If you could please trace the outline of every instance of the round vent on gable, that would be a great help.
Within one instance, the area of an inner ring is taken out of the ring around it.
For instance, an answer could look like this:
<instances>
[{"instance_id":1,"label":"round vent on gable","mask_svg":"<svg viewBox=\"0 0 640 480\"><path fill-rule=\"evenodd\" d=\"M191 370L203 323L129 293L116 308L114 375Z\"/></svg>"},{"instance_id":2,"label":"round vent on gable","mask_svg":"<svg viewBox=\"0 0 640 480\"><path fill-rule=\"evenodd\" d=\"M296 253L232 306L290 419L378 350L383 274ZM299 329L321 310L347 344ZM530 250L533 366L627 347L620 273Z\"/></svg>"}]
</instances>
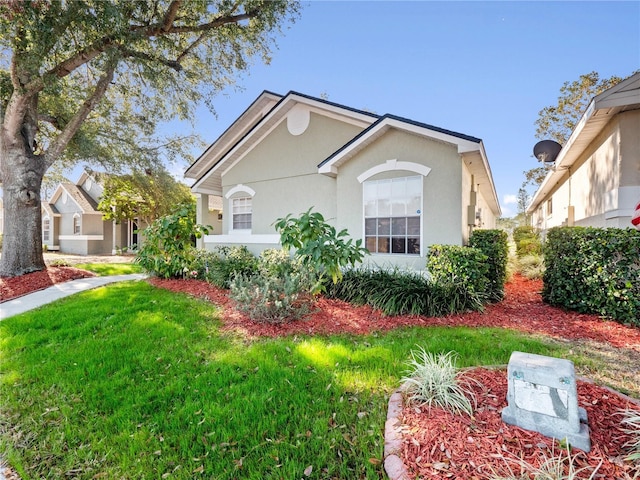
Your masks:
<instances>
[{"instance_id":1,"label":"round vent on gable","mask_svg":"<svg viewBox=\"0 0 640 480\"><path fill-rule=\"evenodd\" d=\"M287 127L290 134L296 136L303 134L309 126L310 118L310 112L306 107L300 104L296 104L287 114Z\"/></svg>"}]
</instances>

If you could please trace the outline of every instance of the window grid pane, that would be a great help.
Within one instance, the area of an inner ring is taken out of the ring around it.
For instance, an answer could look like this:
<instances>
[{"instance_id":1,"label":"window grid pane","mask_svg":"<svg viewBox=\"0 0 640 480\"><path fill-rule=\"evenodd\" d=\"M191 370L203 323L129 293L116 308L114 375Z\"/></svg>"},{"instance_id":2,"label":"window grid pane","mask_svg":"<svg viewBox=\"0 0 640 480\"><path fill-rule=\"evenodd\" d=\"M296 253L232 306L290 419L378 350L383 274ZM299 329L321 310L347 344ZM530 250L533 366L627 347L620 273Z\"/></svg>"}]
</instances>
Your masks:
<instances>
[{"instance_id":1,"label":"window grid pane","mask_svg":"<svg viewBox=\"0 0 640 480\"><path fill-rule=\"evenodd\" d=\"M249 197L244 197L242 198L236 198L232 200L232 230L250 230L252 227L252 199Z\"/></svg>"},{"instance_id":2,"label":"window grid pane","mask_svg":"<svg viewBox=\"0 0 640 480\"><path fill-rule=\"evenodd\" d=\"M422 176L369 181L363 184L363 195L365 226L365 246L371 253L389 253L419 255L421 242L420 221L420 212L422 200L421 192Z\"/></svg>"}]
</instances>

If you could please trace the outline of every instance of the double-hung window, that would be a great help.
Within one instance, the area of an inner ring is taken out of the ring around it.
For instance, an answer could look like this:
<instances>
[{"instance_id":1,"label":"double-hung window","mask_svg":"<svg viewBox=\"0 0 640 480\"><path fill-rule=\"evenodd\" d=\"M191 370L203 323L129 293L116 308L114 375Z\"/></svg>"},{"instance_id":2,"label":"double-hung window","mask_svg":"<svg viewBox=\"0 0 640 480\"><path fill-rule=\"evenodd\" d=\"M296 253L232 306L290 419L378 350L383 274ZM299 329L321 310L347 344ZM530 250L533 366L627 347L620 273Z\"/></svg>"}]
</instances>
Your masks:
<instances>
[{"instance_id":1,"label":"double-hung window","mask_svg":"<svg viewBox=\"0 0 640 480\"><path fill-rule=\"evenodd\" d=\"M240 197L232 199L232 230L251 230L252 226L252 197Z\"/></svg>"},{"instance_id":2,"label":"double-hung window","mask_svg":"<svg viewBox=\"0 0 640 480\"><path fill-rule=\"evenodd\" d=\"M49 242L50 240L50 221L49 217L45 217L43 220L43 241L45 242Z\"/></svg>"},{"instance_id":3,"label":"double-hung window","mask_svg":"<svg viewBox=\"0 0 640 480\"><path fill-rule=\"evenodd\" d=\"M412 176L399 178L365 181L363 187L365 246L371 253L420 255L421 246L421 218L422 194L422 176Z\"/></svg>"},{"instance_id":4,"label":"double-hung window","mask_svg":"<svg viewBox=\"0 0 640 480\"><path fill-rule=\"evenodd\" d=\"M79 235L81 232L81 220L79 215L75 214L73 218L73 231L74 235Z\"/></svg>"}]
</instances>

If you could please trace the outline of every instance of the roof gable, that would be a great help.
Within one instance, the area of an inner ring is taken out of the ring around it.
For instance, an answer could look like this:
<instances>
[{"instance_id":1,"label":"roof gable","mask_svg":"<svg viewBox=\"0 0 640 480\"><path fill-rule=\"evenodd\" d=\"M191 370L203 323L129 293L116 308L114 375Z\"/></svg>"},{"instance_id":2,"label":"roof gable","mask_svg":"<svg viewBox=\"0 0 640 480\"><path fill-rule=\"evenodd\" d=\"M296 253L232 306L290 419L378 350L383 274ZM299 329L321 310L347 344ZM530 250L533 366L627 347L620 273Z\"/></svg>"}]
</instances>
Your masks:
<instances>
[{"instance_id":1,"label":"roof gable","mask_svg":"<svg viewBox=\"0 0 640 480\"><path fill-rule=\"evenodd\" d=\"M226 152L218 157L217 161L205 172L196 177L198 181L191 187L196 191L221 195L222 191L221 177L223 172L227 170L258 144L282 122L298 115L302 105L305 110L350 123L365 128L378 119L378 115L291 91L276 104ZM202 162L212 163L205 152L200 158ZM208 150L212 151L216 150L216 142Z\"/></svg>"},{"instance_id":2,"label":"roof gable","mask_svg":"<svg viewBox=\"0 0 640 480\"><path fill-rule=\"evenodd\" d=\"M83 213L90 214L102 214L97 208L97 202L93 199L77 185L66 182L59 184L51 198L50 203L55 209L55 205L60 197L66 194L68 198L74 202Z\"/></svg>"}]
</instances>

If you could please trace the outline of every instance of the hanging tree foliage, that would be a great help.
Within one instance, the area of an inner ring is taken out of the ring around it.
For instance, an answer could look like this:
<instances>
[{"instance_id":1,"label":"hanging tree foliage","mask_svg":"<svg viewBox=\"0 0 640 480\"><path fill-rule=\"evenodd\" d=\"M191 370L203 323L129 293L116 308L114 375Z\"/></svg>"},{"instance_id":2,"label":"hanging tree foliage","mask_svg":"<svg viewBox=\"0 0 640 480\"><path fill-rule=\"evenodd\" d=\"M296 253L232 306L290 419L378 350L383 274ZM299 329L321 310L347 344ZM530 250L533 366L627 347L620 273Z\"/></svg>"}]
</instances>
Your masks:
<instances>
[{"instance_id":1,"label":"hanging tree foliage","mask_svg":"<svg viewBox=\"0 0 640 480\"><path fill-rule=\"evenodd\" d=\"M4 236L0 276L13 276L43 269L41 237L40 194L43 175L56 163L70 166L81 160L95 162L111 172L128 163L142 168L158 163L160 143L165 156L180 155L187 145L182 138L159 139L156 133L156 124L173 119L193 119L196 106L204 103L212 109L214 96L235 81L238 72L247 70L252 59L259 58L267 62L275 37L287 20L296 19L299 3L281 0L138 0L134 1L74 0L0 0L0 179L4 194Z\"/></svg>"}]
</instances>

